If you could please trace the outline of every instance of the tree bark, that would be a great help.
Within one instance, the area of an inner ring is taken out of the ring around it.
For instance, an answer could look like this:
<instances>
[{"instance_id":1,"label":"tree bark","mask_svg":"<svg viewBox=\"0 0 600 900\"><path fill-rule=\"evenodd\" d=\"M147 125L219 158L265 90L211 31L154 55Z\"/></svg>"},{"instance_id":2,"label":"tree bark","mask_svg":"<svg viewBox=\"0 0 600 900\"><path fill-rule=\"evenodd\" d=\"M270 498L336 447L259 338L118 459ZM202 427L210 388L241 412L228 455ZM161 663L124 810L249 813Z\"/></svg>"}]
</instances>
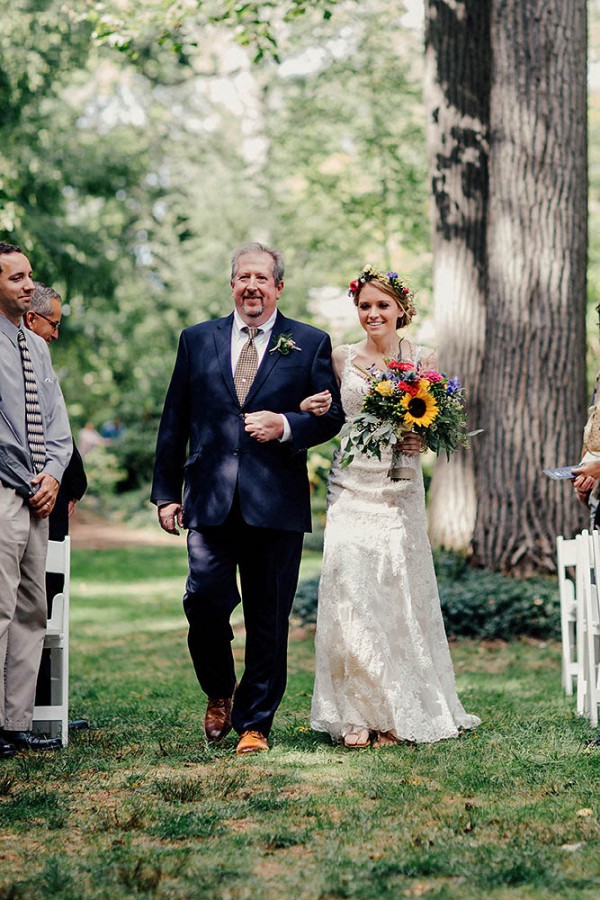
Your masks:
<instances>
[{"instance_id":1,"label":"tree bark","mask_svg":"<svg viewBox=\"0 0 600 900\"><path fill-rule=\"evenodd\" d=\"M434 301L436 327L438 334L438 358L441 368L450 375L458 374L467 392L470 430L480 427L482 404L482 377L485 333L485 308L487 284L486 231L488 195L488 143L491 60L489 31L491 0L427 0L425 25L426 75L425 93L428 124L428 149L430 166ZM471 451L455 453L449 462L440 459L436 464L430 492L430 535L433 543L454 550L468 550L472 538L477 508L477 477L480 443L474 438Z\"/></svg>"},{"instance_id":2,"label":"tree bark","mask_svg":"<svg viewBox=\"0 0 600 900\"><path fill-rule=\"evenodd\" d=\"M555 483L541 474L544 468L578 462L585 401L585 327L587 226L586 38L586 0L492 0L492 36L493 80L491 92L490 191L487 242L489 295L487 300L485 362L482 395L482 451L478 481L478 507L473 544L474 561L482 566L523 575L555 568L555 534L572 534L581 519L569 485Z\"/></svg>"}]
</instances>

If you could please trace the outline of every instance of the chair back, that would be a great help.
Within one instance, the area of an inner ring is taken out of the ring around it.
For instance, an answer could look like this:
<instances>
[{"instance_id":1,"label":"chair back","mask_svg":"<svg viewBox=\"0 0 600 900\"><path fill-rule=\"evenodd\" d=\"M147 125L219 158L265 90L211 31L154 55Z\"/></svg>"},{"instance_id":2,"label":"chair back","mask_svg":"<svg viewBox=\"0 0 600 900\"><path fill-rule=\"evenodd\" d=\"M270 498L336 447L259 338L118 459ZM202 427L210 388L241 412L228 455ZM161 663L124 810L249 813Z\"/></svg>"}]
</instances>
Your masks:
<instances>
[{"instance_id":1,"label":"chair back","mask_svg":"<svg viewBox=\"0 0 600 900\"><path fill-rule=\"evenodd\" d=\"M46 564L46 572L63 575L63 585L62 592L55 595L52 599L52 615L48 618L47 629L47 635L62 634L65 628L65 611L68 615L70 591L70 539L67 535L63 541L49 541L48 546Z\"/></svg>"},{"instance_id":2,"label":"chair back","mask_svg":"<svg viewBox=\"0 0 600 900\"><path fill-rule=\"evenodd\" d=\"M33 712L32 730L60 736L62 745L66 746L68 742L69 647L70 562L70 561L70 539L67 535L63 541L48 541L46 572L62 575L63 590L52 598L52 615L48 620L44 647L50 654L50 699L48 705L35 705Z\"/></svg>"},{"instance_id":3,"label":"chair back","mask_svg":"<svg viewBox=\"0 0 600 900\"><path fill-rule=\"evenodd\" d=\"M562 678L563 686L567 695L572 695L578 672L576 657L576 635L575 628L577 608L576 601L576 578L578 555L578 548L577 539L566 539L561 536L557 536L557 560L561 623L562 653Z\"/></svg>"}]
</instances>

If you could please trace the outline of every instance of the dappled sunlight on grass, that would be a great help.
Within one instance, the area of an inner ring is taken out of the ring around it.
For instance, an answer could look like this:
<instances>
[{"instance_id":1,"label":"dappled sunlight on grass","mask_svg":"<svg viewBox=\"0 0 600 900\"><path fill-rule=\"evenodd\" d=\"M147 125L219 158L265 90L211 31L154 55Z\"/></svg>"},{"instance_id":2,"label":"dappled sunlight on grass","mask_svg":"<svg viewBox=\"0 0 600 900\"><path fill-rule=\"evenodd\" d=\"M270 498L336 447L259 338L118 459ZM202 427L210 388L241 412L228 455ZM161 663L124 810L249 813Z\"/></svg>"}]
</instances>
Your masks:
<instances>
[{"instance_id":1,"label":"dappled sunlight on grass","mask_svg":"<svg viewBox=\"0 0 600 900\"><path fill-rule=\"evenodd\" d=\"M72 583L72 591L74 595L89 598L102 597L137 596L142 599L146 596L151 597L169 595L181 597L184 587L181 577L170 579L164 579L160 581L151 578L146 582L129 583L125 582L110 583L81 581Z\"/></svg>"},{"instance_id":2,"label":"dappled sunlight on grass","mask_svg":"<svg viewBox=\"0 0 600 900\"><path fill-rule=\"evenodd\" d=\"M595 898L598 888L595 861L598 847L597 756L584 748L591 730L561 693L559 648L531 641L514 643L461 641L451 646L464 706L483 717L480 729L438 744L349 751L308 727L313 665L313 630L294 626L291 631L288 691L274 724L270 753L236 758L234 733L217 745L206 745L202 727L205 704L188 657L180 584L144 554L137 560L130 550L123 561L111 550L111 578L106 582L101 554L94 554L88 569L82 555L75 565L74 584L88 584L89 594L73 592L71 714L90 718L92 729L74 734L65 752L42 755L21 754L3 763L0 773L0 816L3 842L0 896L43 896L125 898L133 895L277 900L290 892L300 898L435 896L471 900L552 896ZM233 650L241 668L244 642L239 608ZM149 566L155 566L152 584L147 578Z\"/></svg>"}]
</instances>

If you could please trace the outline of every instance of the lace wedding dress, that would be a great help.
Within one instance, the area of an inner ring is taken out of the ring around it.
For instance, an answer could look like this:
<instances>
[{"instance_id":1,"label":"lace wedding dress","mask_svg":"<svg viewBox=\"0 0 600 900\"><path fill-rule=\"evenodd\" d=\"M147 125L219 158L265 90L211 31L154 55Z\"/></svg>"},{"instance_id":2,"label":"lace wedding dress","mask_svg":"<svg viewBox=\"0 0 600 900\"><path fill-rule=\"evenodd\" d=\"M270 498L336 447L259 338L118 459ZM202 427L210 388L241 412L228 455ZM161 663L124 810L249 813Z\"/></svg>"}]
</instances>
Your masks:
<instances>
[{"instance_id":1,"label":"lace wedding dress","mask_svg":"<svg viewBox=\"0 0 600 900\"><path fill-rule=\"evenodd\" d=\"M466 713L458 699L427 533L423 479L418 462L415 479L393 483L387 476L392 451L382 451L382 461L358 453L347 468L341 468L338 450L330 472L324 554L319 591L316 643L316 672L310 726L341 740L347 733L365 727L373 731L388 732L399 739L417 742L431 742L458 736L458 728L474 728L481 720ZM341 388L343 408L349 418L359 413L368 382L353 365L354 349L350 344L346 349Z\"/></svg>"}]
</instances>

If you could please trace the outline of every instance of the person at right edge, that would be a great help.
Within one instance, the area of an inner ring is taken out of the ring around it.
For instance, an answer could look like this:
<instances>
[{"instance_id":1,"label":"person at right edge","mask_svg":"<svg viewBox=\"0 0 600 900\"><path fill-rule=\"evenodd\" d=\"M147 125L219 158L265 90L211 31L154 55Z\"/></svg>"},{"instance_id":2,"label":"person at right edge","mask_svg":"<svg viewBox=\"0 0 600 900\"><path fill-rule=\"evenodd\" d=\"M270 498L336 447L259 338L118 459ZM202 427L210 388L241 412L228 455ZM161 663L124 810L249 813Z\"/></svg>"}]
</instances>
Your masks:
<instances>
[{"instance_id":1,"label":"person at right edge","mask_svg":"<svg viewBox=\"0 0 600 900\"><path fill-rule=\"evenodd\" d=\"M573 487L577 497L582 504L590 509L590 528L600 528L600 522L600 407L598 403L600 399L600 370L597 375L588 414L588 419L584 428L582 456L580 464L572 470L574 476Z\"/></svg>"},{"instance_id":2,"label":"person at right edge","mask_svg":"<svg viewBox=\"0 0 600 900\"><path fill-rule=\"evenodd\" d=\"M581 464L572 470L575 477L573 481L574 490L579 501L589 508L591 529L600 529L600 370L596 376L595 384L588 413L588 419L584 429L582 459ZM592 741L587 746L600 747L600 732Z\"/></svg>"}]
</instances>

